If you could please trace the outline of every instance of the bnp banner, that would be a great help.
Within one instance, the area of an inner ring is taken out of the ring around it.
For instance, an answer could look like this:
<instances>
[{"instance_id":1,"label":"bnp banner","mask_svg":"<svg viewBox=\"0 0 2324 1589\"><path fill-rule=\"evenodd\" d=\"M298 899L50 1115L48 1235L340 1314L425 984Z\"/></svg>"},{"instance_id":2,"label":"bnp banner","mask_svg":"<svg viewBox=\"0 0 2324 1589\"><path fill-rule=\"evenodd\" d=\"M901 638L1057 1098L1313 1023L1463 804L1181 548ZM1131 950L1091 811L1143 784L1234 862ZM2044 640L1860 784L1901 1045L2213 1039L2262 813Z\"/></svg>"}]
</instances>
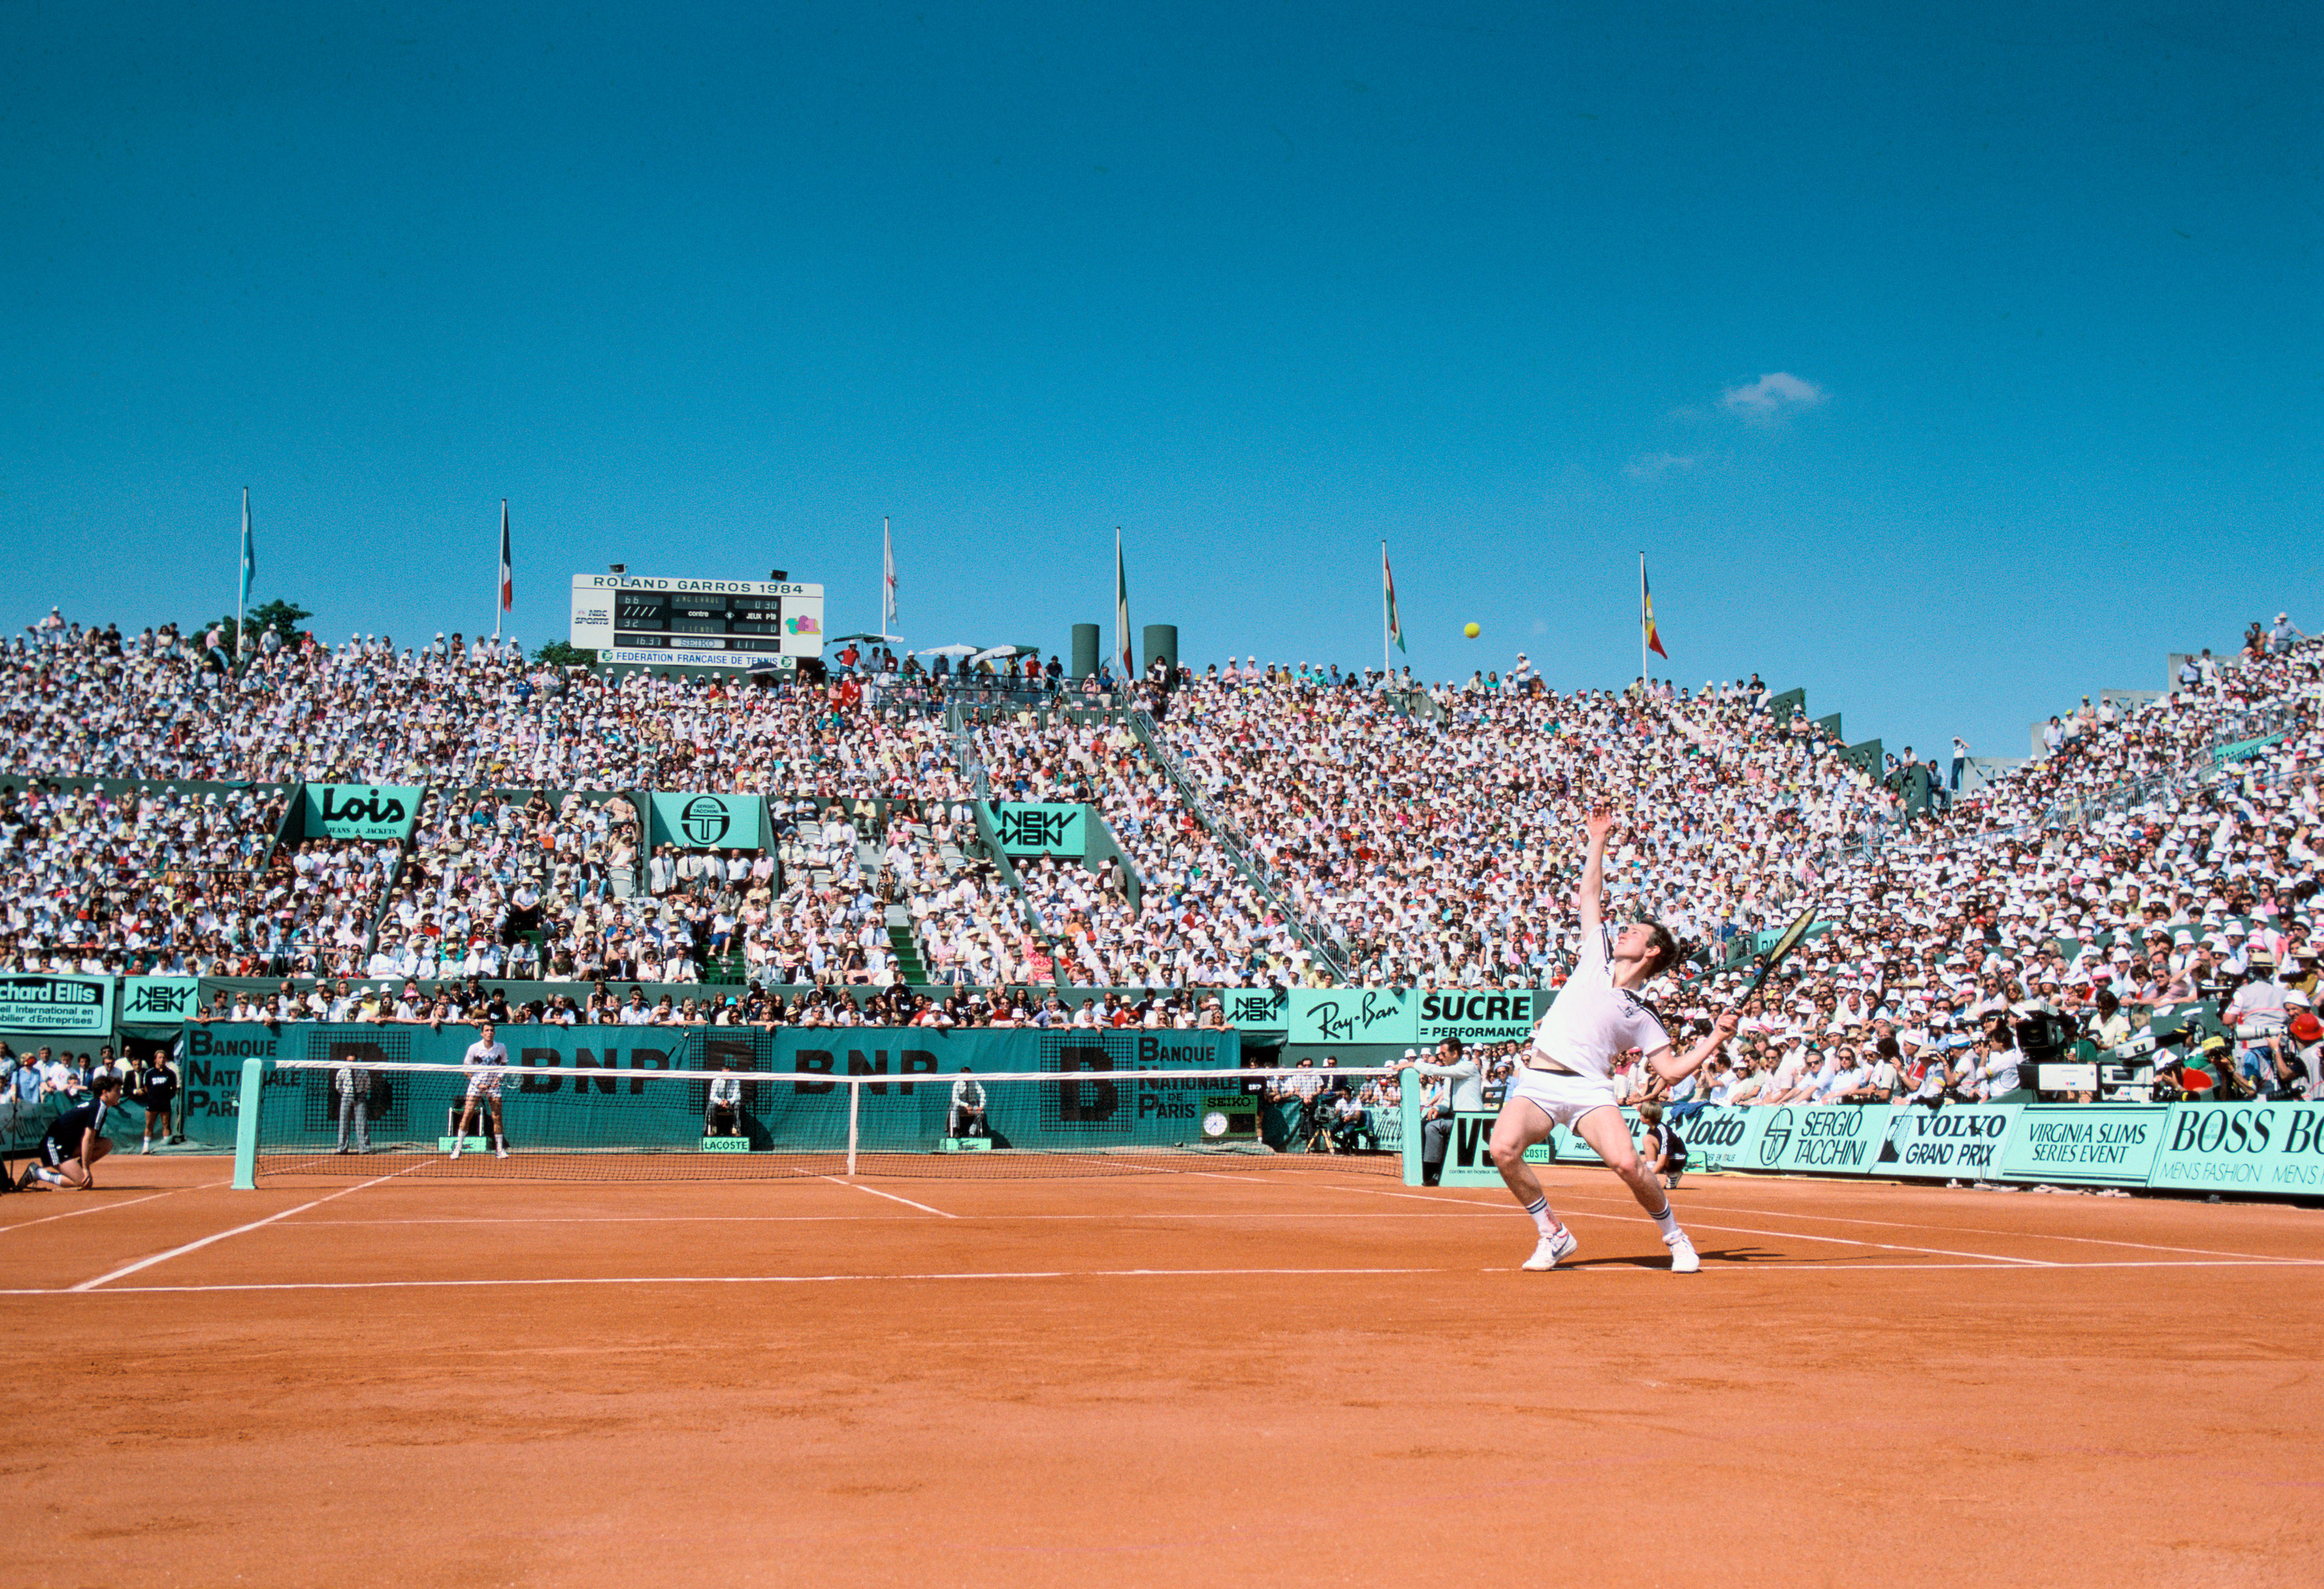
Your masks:
<instances>
[{"instance_id":1,"label":"bnp banner","mask_svg":"<svg viewBox=\"0 0 2324 1589\"><path fill-rule=\"evenodd\" d=\"M1197 1143L1221 1082L1174 1079L1172 1071L1233 1069L1240 1060L1234 1032L1123 1030L959 1030L923 1029L509 1027L498 1031L518 1072L504 1078L505 1119L513 1145L602 1150L700 1151L707 1080L656 1081L658 1076L730 1067L743 1074L743 1123L754 1150L844 1151L849 1133L849 1078L863 1079L857 1126L862 1152L931 1152L946 1137L951 1086L960 1071L1044 1073L1045 1080L986 1086L994 1145L1038 1150ZM243 1067L249 1060L308 1062L270 1071L262 1094L262 1151L328 1152L336 1146L335 1072L358 1067L374 1076L368 1128L374 1146L433 1151L453 1126L466 1081L456 1071L401 1072L397 1064L459 1065L475 1030L378 1024L188 1024L183 1071L189 1122L234 1120Z\"/></svg>"},{"instance_id":2,"label":"bnp banner","mask_svg":"<svg viewBox=\"0 0 2324 1589\"><path fill-rule=\"evenodd\" d=\"M17 975L0 977L0 1031L73 1037L109 1035L111 1029L111 977Z\"/></svg>"},{"instance_id":3,"label":"bnp banner","mask_svg":"<svg viewBox=\"0 0 2324 1589\"><path fill-rule=\"evenodd\" d=\"M1403 990L1349 988L1290 989L1286 1042L1293 1044L1377 1044L1415 1046L1419 1040L1416 995Z\"/></svg>"},{"instance_id":4,"label":"bnp banner","mask_svg":"<svg viewBox=\"0 0 2324 1589\"><path fill-rule=\"evenodd\" d=\"M651 796L651 844L694 849L736 849L756 851L763 847L761 823L763 799L758 795L696 794L655 792Z\"/></svg>"},{"instance_id":5,"label":"bnp banner","mask_svg":"<svg viewBox=\"0 0 2324 1589\"><path fill-rule=\"evenodd\" d=\"M122 980L119 1018L122 1025L148 1025L174 1027L196 1014L199 1007L199 978L191 976L125 976Z\"/></svg>"},{"instance_id":6,"label":"bnp banner","mask_svg":"<svg viewBox=\"0 0 2324 1589\"><path fill-rule=\"evenodd\" d=\"M2004 1179L2145 1186L2163 1138L2168 1104L2080 1104L2024 1107L2006 1144L2002 1163Z\"/></svg>"},{"instance_id":7,"label":"bnp banner","mask_svg":"<svg viewBox=\"0 0 2324 1589\"><path fill-rule=\"evenodd\" d=\"M2150 1187L2261 1193L2312 1192L2324 1186L2324 1104L2298 1103L2231 1104L2205 1103L2173 1104L2147 1183Z\"/></svg>"},{"instance_id":8,"label":"bnp banner","mask_svg":"<svg viewBox=\"0 0 2324 1589\"><path fill-rule=\"evenodd\" d=\"M1886 1135L1889 1110L1885 1106L1834 1105L1781 1105L1759 1111L1767 1116L1748 1168L1768 1170L1831 1173L1867 1173L1874 1168L1874 1158Z\"/></svg>"},{"instance_id":9,"label":"bnp banner","mask_svg":"<svg viewBox=\"0 0 2324 1589\"><path fill-rule=\"evenodd\" d=\"M1087 849L1087 807L1074 804L998 803L993 808L994 828L1002 850L1010 855L1053 855L1084 857Z\"/></svg>"},{"instance_id":10,"label":"bnp banner","mask_svg":"<svg viewBox=\"0 0 2324 1589\"><path fill-rule=\"evenodd\" d=\"M401 840L410 836L424 790L420 786L380 786L309 783L304 786L303 831L306 836L338 839Z\"/></svg>"},{"instance_id":11,"label":"bnp banner","mask_svg":"<svg viewBox=\"0 0 2324 1589\"><path fill-rule=\"evenodd\" d=\"M1999 1177L2005 1152L2023 1106L2015 1104L1946 1104L1935 1110L1918 1104L1894 1108L1870 1174L1910 1178L1994 1179Z\"/></svg>"}]
</instances>

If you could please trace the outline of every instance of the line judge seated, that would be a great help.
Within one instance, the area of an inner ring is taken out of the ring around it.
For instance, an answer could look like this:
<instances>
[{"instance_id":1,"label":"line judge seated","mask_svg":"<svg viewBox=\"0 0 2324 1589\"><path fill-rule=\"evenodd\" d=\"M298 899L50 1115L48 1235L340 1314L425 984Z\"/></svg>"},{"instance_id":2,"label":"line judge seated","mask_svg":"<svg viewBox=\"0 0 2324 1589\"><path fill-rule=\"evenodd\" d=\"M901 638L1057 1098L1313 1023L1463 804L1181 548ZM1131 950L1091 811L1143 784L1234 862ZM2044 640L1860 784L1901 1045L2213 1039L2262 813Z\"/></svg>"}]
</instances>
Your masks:
<instances>
[{"instance_id":1,"label":"line judge seated","mask_svg":"<svg viewBox=\"0 0 2324 1589\"><path fill-rule=\"evenodd\" d=\"M1449 1036L1440 1043L1434 1063L1410 1057L1397 1063L1397 1070L1408 1069L1422 1076L1447 1081L1450 1089L1447 1108L1424 1122L1422 1129L1423 1184L1432 1186L1439 1184L1456 1113L1482 1112L1485 1108L1481 1071L1476 1060L1465 1053L1462 1039Z\"/></svg>"},{"instance_id":2,"label":"line judge seated","mask_svg":"<svg viewBox=\"0 0 2324 1589\"><path fill-rule=\"evenodd\" d=\"M963 1065L959 1076L952 1086L947 1113L947 1136L955 1140L973 1136L982 1137L990 1135L986 1122L987 1098L985 1089L974 1078L969 1067Z\"/></svg>"}]
</instances>

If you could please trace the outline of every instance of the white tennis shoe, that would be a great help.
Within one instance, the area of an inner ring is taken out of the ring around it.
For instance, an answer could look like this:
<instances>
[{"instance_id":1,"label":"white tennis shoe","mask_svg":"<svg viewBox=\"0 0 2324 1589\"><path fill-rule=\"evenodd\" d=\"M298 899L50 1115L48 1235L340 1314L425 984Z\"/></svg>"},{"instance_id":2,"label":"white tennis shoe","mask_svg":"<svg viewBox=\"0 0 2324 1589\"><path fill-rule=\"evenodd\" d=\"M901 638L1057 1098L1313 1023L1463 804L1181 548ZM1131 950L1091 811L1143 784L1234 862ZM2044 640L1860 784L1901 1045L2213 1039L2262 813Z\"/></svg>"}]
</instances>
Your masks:
<instances>
[{"instance_id":1,"label":"white tennis shoe","mask_svg":"<svg viewBox=\"0 0 2324 1589\"><path fill-rule=\"evenodd\" d=\"M1553 1270L1562 1260L1570 1256L1578 1250L1578 1241L1569 1227L1561 1226L1555 1233L1540 1237L1534 1253L1520 1265L1522 1270L1538 1272Z\"/></svg>"},{"instance_id":2,"label":"white tennis shoe","mask_svg":"<svg viewBox=\"0 0 2324 1589\"><path fill-rule=\"evenodd\" d=\"M1674 1273L1697 1273L1701 1267L1701 1260L1691 1241L1683 1230L1662 1238L1672 1252L1671 1269Z\"/></svg>"}]
</instances>

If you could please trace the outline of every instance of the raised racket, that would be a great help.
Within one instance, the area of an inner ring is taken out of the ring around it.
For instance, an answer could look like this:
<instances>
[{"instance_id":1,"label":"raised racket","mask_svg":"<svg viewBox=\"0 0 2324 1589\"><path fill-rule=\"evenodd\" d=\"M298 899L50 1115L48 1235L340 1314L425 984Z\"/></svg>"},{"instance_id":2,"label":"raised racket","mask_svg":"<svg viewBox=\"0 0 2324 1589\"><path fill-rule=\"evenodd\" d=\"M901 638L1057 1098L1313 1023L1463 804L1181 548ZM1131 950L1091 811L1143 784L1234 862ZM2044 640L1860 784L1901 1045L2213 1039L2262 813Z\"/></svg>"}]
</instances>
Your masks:
<instances>
[{"instance_id":1,"label":"raised racket","mask_svg":"<svg viewBox=\"0 0 2324 1589\"><path fill-rule=\"evenodd\" d=\"M1765 963L1754 980L1736 1002L1738 1009L1755 996L1775 970L1806 936L1815 916L1816 905L1812 903L1792 920L1770 949Z\"/></svg>"}]
</instances>

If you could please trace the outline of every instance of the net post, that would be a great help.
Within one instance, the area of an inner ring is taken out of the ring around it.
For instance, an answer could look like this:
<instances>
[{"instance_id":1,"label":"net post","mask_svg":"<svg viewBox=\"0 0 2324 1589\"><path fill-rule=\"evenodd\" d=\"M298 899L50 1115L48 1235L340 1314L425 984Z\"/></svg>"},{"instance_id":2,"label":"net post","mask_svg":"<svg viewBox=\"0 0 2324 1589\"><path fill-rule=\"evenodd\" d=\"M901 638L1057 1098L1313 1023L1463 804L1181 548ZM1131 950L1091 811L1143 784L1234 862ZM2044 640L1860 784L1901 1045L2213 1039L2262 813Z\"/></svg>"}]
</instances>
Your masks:
<instances>
[{"instance_id":1,"label":"net post","mask_svg":"<svg viewBox=\"0 0 2324 1589\"><path fill-rule=\"evenodd\" d=\"M1399 1104L1403 1123L1401 1157L1405 1185L1417 1187L1424 1183L1422 1151L1423 1123L1421 1117L1423 1087L1414 1084L1419 1079L1415 1072L1403 1072L1399 1090Z\"/></svg>"},{"instance_id":2,"label":"net post","mask_svg":"<svg viewBox=\"0 0 2324 1589\"><path fill-rule=\"evenodd\" d=\"M254 1174L264 1077L270 1062L263 1058L254 1056L244 1058L237 1108L234 1169L230 1188L244 1190L255 1189Z\"/></svg>"},{"instance_id":3,"label":"net post","mask_svg":"<svg viewBox=\"0 0 2324 1589\"><path fill-rule=\"evenodd\" d=\"M860 1104L862 1094L862 1083L852 1077L848 1082L848 1134L845 1174L852 1179L857 1173L858 1150L860 1132Z\"/></svg>"}]
</instances>

